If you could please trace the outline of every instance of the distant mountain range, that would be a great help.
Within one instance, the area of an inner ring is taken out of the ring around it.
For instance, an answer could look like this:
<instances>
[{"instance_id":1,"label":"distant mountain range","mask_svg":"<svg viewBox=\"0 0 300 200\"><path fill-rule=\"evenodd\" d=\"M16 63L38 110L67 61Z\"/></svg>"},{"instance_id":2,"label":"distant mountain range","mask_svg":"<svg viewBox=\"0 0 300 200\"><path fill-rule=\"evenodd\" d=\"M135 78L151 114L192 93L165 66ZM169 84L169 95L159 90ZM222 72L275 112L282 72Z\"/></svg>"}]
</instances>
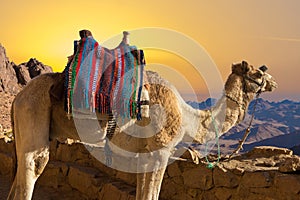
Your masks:
<instances>
[{"instance_id":1,"label":"distant mountain range","mask_svg":"<svg viewBox=\"0 0 300 200\"><path fill-rule=\"evenodd\" d=\"M250 150L255 146L261 146L266 145L282 147L294 149L295 151L299 153L300 147L300 102L296 102L288 100L284 100L279 102L272 102L259 98L257 104L253 124L249 135L244 146L244 151ZM254 101L252 101L249 107L248 113L243 122L229 131L220 138L220 142L223 152L229 152L236 148L239 140L241 140L248 125L250 120L250 116L254 105ZM194 108L203 109L211 107L216 103L217 99L207 99L206 101L198 103L196 102L186 102Z\"/></svg>"}]
</instances>

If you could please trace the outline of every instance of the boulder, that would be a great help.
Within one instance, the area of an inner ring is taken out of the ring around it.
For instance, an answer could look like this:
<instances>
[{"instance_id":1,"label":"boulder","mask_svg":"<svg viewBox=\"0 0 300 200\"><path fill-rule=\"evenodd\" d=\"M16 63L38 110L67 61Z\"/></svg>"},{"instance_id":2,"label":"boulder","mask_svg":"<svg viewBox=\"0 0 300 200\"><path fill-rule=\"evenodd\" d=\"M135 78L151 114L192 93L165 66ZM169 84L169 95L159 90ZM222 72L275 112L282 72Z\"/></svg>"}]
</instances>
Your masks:
<instances>
[{"instance_id":1,"label":"boulder","mask_svg":"<svg viewBox=\"0 0 300 200\"><path fill-rule=\"evenodd\" d=\"M292 173L297 171L300 172L300 157L296 156L294 156L290 158L286 158L284 162L283 161L279 167L279 171L285 173Z\"/></svg>"},{"instance_id":2,"label":"boulder","mask_svg":"<svg viewBox=\"0 0 300 200\"><path fill-rule=\"evenodd\" d=\"M293 151L289 149L285 148L282 148L270 146L259 146L255 147L250 151L245 156L258 158L262 157L267 158L278 155L292 155L293 153Z\"/></svg>"}]
</instances>

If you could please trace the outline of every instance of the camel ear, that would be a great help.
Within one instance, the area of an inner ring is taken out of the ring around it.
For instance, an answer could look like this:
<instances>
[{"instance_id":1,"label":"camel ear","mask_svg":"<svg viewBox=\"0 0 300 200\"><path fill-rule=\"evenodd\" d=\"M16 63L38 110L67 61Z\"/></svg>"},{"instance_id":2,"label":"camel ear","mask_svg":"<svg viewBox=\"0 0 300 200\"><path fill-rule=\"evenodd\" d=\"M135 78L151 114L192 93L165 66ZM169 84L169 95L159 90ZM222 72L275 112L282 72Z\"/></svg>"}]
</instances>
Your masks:
<instances>
[{"instance_id":1,"label":"camel ear","mask_svg":"<svg viewBox=\"0 0 300 200\"><path fill-rule=\"evenodd\" d=\"M241 68L242 68L242 72L245 73L249 72L250 70L249 64L245 61L242 61Z\"/></svg>"},{"instance_id":2,"label":"camel ear","mask_svg":"<svg viewBox=\"0 0 300 200\"><path fill-rule=\"evenodd\" d=\"M266 72L268 69L268 67L264 65L258 68L263 72Z\"/></svg>"},{"instance_id":3,"label":"camel ear","mask_svg":"<svg viewBox=\"0 0 300 200\"><path fill-rule=\"evenodd\" d=\"M242 63L234 64L232 64L232 73L234 73L240 75L247 73L250 69L250 68L247 62L246 61L242 61Z\"/></svg>"}]
</instances>

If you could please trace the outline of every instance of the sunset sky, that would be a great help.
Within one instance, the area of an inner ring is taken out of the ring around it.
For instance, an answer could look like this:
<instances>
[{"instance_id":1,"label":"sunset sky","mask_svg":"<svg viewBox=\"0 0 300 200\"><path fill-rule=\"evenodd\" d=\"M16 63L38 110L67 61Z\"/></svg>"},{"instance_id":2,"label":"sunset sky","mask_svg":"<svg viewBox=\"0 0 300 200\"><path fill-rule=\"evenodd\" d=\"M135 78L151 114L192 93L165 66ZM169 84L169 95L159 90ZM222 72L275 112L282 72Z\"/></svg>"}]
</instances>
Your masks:
<instances>
[{"instance_id":1,"label":"sunset sky","mask_svg":"<svg viewBox=\"0 0 300 200\"><path fill-rule=\"evenodd\" d=\"M193 89L198 96L200 101L207 97L209 84L203 74L197 74L192 65L185 55L177 55L170 51L161 50L155 45L151 48L143 46L143 42L157 44L166 40L166 34L162 37L158 34L151 37L145 28L152 28L172 31L186 37L195 42L206 51L213 63L215 63L224 82L230 72L232 63L246 60L251 64L258 67L264 64L269 67L269 73L273 75L280 86L275 92L262 96L269 100L274 101L289 99L300 101L300 0L216 0L212 1L198 0L181 1L167 0L136 1L132 0L99 0L89 1L53 0L49 1L43 0L0 0L1 19L0 24L0 42L6 49L9 59L17 64L28 61L32 56L45 64L50 66L56 71L62 71L67 61L66 57L73 53L73 40L79 39L78 30L87 29L91 30L95 39L100 43L108 44L110 40L121 40L121 34L123 30L133 31L130 40L132 44L145 49L147 63L149 68L158 71L166 78L172 81L186 99L190 99L189 95ZM133 33L138 30L144 30L145 37ZM180 46L175 37L171 37L176 45ZM190 55L196 56L197 52L191 50ZM200 65L210 65L204 61Z\"/></svg>"}]
</instances>

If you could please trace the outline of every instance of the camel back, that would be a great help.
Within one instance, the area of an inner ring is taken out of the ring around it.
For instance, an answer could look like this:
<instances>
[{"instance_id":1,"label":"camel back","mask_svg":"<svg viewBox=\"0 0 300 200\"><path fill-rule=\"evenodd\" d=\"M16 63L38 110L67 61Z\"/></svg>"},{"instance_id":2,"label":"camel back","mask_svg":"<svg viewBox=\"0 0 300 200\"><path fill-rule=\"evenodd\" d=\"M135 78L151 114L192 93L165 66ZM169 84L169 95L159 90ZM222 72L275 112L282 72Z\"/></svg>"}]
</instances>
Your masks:
<instances>
[{"instance_id":1,"label":"camel back","mask_svg":"<svg viewBox=\"0 0 300 200\"><path fill-rule=\"evenodd\" d=\"M97 112L101 114L109 114L113 112L128 118L136 118L140 111L139 107L142 87L144 83L144 70L145 62L143 50L138 50L135 46L131 46L123 44L114 49L110 50L101 46L93 37L88 37L80 39L76 52L72 61L67 67L65 71L65 111L69 114L74 110L82 111Z\"/></svg>"}]
</instances>

